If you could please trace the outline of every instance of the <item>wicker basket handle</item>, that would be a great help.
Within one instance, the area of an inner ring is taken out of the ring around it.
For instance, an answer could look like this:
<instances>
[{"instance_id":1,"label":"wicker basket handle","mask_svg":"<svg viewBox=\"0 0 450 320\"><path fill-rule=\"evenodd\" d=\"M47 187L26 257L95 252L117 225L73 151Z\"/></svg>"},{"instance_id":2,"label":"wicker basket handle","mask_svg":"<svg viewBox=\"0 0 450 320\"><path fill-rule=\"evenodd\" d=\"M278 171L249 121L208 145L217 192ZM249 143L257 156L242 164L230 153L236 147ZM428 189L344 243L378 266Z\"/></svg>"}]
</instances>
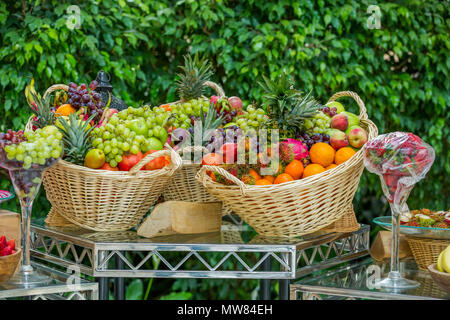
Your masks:
<instances>
[{"instance_id":1,"label":"wicker basket handle","mask_svg":"<svg viewBox=\"0 0 450 320\"><path fill-rule=\"evenodd\" d=\"M359 118L363 120L368 120L367 110L364 103L357 93L356 93L352 91L343 91L341 92L335 93L329 100L328 102L332 102L341 97L350 97L354 99L357 103L360 109L360 111Z\"/></svg>"},{"instance_id":2,"label":"wicker basket handle","mask_svg":"<svg viewBox=\"0 0 450 320\"><path fill-rule=\"evenodd\" d=\"M180 156L167 144L164 145L166 149L155 152L147 155L143 158L134 166L129 170L129 173L133 175L140 171L142 167L143 167L152 160L161 156L164 156L169 155L171 159L171 163L169 166L171 170L171 174L177 170L181 165L182 163Z\"/></svg>"},{"instance_id":3,"label":"wicker basket handle","mask_svg":"<svg viewBox=\"0 0 450 320\"><path fill-rule=\"evenodd\" d=\"M45 91L43 98L45 98L44 99L53 92L57 90L61 90L68 91L69 89L69 87L67 85L63 84L56 84L51 86Z\"/></svg>"},{"instance_id":4,"label":"wicker basket handle","mask_svg":"<svg viewBox=\"0 0 450 320\"><path fill-rule=\"evenodd\" d=\"M204 81L204 86L207 86L215 90L219 97L225 97L225 93L221 86L211 81L206 81L205 83Z\"/></svg>"},{"instance_id":5,"label":"wicker basket handle","mask_svg":"<svg viewBox=\"0 0 450 320\"><path fill-rule=\"evenodd\" d=\"M206 171L213 171L220 174L226 178L227 179L231 181L239 187L241 191L241 195L245 196L246 192L247 186L240 180L236 177L229 173L229 172L218 166L213 166L205 165L201 167L201 168L197 173L196 178L198 181L202 183L205 188L206 186L206 180L211 178L206 174Z\"/></svg>"}]
</instances>

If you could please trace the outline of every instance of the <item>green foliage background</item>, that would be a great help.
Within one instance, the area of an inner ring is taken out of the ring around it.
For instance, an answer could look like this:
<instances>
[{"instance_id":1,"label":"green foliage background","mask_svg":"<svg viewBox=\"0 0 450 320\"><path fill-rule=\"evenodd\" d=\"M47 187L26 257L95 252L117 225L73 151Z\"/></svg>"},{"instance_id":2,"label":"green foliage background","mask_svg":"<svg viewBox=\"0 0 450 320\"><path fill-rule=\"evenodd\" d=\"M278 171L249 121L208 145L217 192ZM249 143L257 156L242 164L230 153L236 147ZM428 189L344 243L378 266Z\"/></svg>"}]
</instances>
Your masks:
<instances>
[{"instance_id":1,"label":"green foliage background","mask_svg":"<svg viewBox=\"0 0 450 320\"><path fill-rule=\"evenodd\" d=\"M101 68L111 74L115 93L130 105L137 106L144 102L156 104L175 100L174 76L184 54L189 51L206 54L213 62L216 70L215 81L222 84L228 96L237 95L247 102L260 101L261 91L255 83L263 74L274 78L284 70L294 76L300 89L312 92L317 99L325 103L333 93L345 90L356 91L366 104L369 116L377 125L381 133L399 130L415 132L436 149L436 160L427 178L416 186L408 202L411 208L427 207L437 209L449 209L447 177L450 173L449 150L449 77L450 58L449 1L354 1L343 0L331 1L184 0L84 1L8 1L0 2L0 130L23 128L30 113L23 94L26 84L34 77L41 92L54 83L89 82ZM248 298L256 282L249 282L244 286L235 281L227 281L228 290L215 290L223 282L178 280L165 282L174 290L193 291L194 297L215 298ZM364 172L354 203L361 222L370 223L373 217L388 213L377 176ZM81 8L81 28L70 31L66 25L69 15L66 10L73 3ZM381 29L369 29L366 24L370 15L366 9L372 4L379 5L381 14ZM44 215L50 206L42 193L35 205L34 215ZM342 99L345 106L353 112L357 111L356 103ZM1 207L18 210L18 203L11 201ZM2 177L0 188L10 188L9 180Z\"/></svg>"}]
</instances>

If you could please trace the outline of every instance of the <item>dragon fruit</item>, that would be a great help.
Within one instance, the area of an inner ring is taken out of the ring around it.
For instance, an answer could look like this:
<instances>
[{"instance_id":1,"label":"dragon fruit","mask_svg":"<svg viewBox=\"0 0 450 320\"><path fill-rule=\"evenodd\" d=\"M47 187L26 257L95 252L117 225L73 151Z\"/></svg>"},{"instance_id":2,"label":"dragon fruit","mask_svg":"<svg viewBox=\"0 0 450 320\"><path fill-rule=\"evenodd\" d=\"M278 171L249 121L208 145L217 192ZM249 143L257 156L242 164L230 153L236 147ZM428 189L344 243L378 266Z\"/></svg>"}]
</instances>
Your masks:
<instances>
[{"instance_id":1,"label":"dragon fruit","mask_svg":"<svg viewBox=\"0 0 450 320\"><path fill-rule=\"evenodd\" d=\"M294 159L302 162L305 167L309 162L309 153L307 147L299 140L289 138L284 141L280 143L279 151L280 153L280 158L282 162L288 163L292 162Z\"/></svg>"}]
</instances>

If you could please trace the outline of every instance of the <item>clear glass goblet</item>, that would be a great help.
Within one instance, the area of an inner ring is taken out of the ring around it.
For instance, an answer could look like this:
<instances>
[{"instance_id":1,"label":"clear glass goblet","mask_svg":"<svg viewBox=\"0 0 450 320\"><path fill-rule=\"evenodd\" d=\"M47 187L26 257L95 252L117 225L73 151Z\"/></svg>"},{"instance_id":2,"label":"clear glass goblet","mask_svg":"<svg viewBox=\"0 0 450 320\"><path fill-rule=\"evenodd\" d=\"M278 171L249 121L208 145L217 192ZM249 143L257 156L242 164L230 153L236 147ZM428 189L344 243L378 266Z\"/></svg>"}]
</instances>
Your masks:
<instances>
[{"instance_id":1,"label":"clear glass goblet","mask_svg":"<svg viewBox=\"0 0 450 320\"><path fill-rule=\"evenodd\" d=\"M28 168L24 168L24 163L16 160L8 160L3 149L0 148L0 167L7 169L9 173L16 194L20 202L21 208L21 245L23 254L22 259L22 264L20 269L7 283L13 285L25 287L30 287L51 282L52 278L41 274L33 269L30 262L30 225L33 202L41 186L43 174L46 170L55 164L60 159L51 158L47 159L44 164L31 164Z\"/></svg>"}]
</instances>

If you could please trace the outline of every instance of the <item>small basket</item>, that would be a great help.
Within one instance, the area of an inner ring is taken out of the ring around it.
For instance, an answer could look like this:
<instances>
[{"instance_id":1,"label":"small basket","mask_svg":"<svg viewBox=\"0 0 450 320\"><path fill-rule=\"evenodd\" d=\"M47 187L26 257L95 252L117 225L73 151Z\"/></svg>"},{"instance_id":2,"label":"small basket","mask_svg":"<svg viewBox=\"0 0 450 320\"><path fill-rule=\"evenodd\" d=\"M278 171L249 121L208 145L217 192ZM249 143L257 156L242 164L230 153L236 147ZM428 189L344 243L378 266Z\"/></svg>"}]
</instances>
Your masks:
<instances>
[{"instance_id":1,"label":"small basket","mask_svg":"<svg viewBox=\"0 0 450 320\"><path fill-rule=\"evenodd\" d=\"M181 168L174 176L171 184L168 185L163 194L165 201L177 201L200 202L218 202L219 200L208 192L201 183L198 182L195 177L200 168L200 164L196 164L189 160L184 160ZM203 84L215 90L219 97L224 97L225 94L222 88L217 84L211 81L207 81ZM198 146L191 146L178 150L178 152L182 157L183 152L195 152L199 151L206 152L206 148ZM222 206L222 215L230 214L232 211L225 206ZM182 102L181 100L167 104L171 105Z\"/></svg>"},{"instance_id":2,"label":"small basket","mask_svg":"<svg viewBox=\"0 0 450 320\"><path fill-rule=\"evenodd\" d=\"M423 270L427 270L428 266L432 264L437 262L438 257L440 253L450 245L450 241L446 240L422 239L411 237L407 237L407 240L414 258L419 268Z\"/></svg>"},{"instance_id":3,"label":"small basket","mask_svg":"<svg viewBox=\"0 0 450 320\"><path fill-rule=\"evenodd\" d=\"M96 170L72 164L63 160L44 172L43 182L47 197L52 205L52 210L67 221L83 228L98 231L124 231L136 226L151 207L157 200L169 183L173 175L181 167L181 159L177 153L166 144L166 149L147 155L129 171L116 171ZM152 159L169 154L172 163L160 170L144 171L139 170Z\"/></svg>"},{"instance_id":4,"label":"small basket","mask_svg":"<svg viewBox=\"0 0 450 320\"><path fill-rule=\"evenodd\" d=\"M260 234L267 236L295 237L321 230L342 218L349 212L353 212L352 203L364 167L362 150L360 150L343 164L314 176L277 185L257 186L247 185L223 169L218 166L203 166L197 174L197 178L209 192L220 200L256 230ZM377 126L367 118L365 105L356 93L349 91L334 94L329 101L333 101L338 98L347 96L353 98L360 108L360 124L368 133L369 139L375 138L378 133ZM231 181L236 185L228 186L212 181L206 171L215 171ZM350 222L353 228L354 220ZM351 226L346 224L344 229Z\"/></svg>"},{"instance_id":5,"label":"small basket","mask_svg":"<svg viewBox=\"0 0 450 320\"><path fill-rule=\"evenodd\" d=\"M6 256L4 256L0 257L0 284L9 280L15 273L18 268L22 255L22 251L19 247L16 252L13 254Z\"/></svg>"}]
</instances>

